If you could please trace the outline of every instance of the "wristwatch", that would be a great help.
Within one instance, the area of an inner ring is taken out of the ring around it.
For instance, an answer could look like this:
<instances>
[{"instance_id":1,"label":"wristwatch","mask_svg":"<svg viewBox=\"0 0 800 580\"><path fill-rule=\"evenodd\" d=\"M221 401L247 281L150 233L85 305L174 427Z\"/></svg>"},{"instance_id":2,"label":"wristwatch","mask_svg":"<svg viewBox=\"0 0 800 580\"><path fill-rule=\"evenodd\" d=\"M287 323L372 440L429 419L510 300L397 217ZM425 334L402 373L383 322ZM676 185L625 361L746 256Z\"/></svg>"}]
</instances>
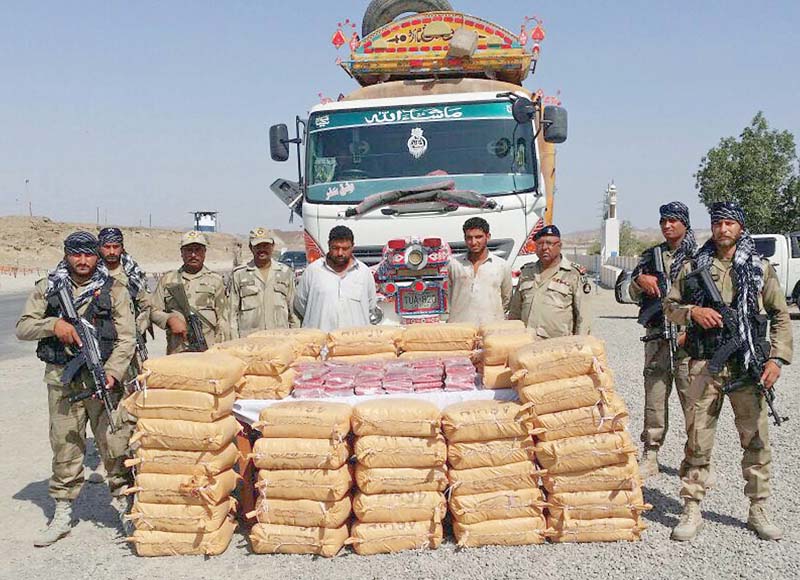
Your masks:
<instances>
[{"instance_id":1,"label":"wristwatch","mask_svg":"<svg viewBox=\"0 0 800 580\"><path fill-rule=\"evenodd\" d=\"M785 364L783 360L779 358L772 358L768 360L770 360L774 362L779 368L782 368L784 365Z\"/></svg>"}]
</instances>

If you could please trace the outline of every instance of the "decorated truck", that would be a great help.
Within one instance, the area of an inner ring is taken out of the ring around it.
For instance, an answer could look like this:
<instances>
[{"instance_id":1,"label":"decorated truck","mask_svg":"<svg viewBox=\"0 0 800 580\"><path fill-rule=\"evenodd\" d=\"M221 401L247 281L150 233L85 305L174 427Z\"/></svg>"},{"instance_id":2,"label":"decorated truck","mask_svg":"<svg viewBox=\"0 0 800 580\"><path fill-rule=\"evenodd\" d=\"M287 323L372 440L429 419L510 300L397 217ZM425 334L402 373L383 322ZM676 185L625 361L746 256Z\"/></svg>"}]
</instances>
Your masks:
<instances>
[{"instance_id":1,"label":"decorated truck","mask_svg":"<svg viewBox=\"0 0 800 580\"><path fill-rule=\"evenodd\" d=\"M307 118L296 117L292 137L284 124L270 127L270 148L272 160L288 161L292 144L296 147L298 179L277 179L270 188L303 220L305 245L309 262L325 255L328 231L337 224L348 225L355 233L355 256L370 266L378 266L387 254L417 257L418 252L405 251L411 246L439 255L441 249L456 255L467 252L461 225L475 215L486 219L492 231L489 250L510 261L515 270L535 258L533 234L552 219L555 172L555 144L566 140L567 114L558 102L521 86L537 65L544 32L540 19L526 19L518 34L480 18L446 9L417 13L394 19L409 9L440 8L448 2L390 2L375 0L368 6L361 38L354 32L349 40L340 27L333 43L350 46L349 58L338 63L361 87L338 99L313 106ZM407 275L425 267L409 263L400 269L419 297L387 276L379 279L379 290L397 316L408 317L404 304L431 313L444 313L446 304L446 270L430 267L431 280L415 280Z\"/></svg>"}]
</instances>

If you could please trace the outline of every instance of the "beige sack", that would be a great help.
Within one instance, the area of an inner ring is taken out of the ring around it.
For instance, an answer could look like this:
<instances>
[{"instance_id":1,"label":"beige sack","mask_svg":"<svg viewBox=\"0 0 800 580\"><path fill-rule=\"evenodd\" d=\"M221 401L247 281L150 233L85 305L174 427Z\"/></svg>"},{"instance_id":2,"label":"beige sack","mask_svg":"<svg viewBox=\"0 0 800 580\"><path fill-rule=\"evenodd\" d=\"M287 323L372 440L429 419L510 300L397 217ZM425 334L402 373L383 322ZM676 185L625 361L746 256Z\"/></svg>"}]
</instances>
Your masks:
<instances>
[{"instance_id":1,"label":"beige sack","mask_svg":"<svg viewBox=\"0 0 800 580\"><path fill-rule=\"evenodd\" d=\"M601 542L624 541L638 541L645 527L638 519L626 518L612 518L588 520L573 519L565 520L558 520L548 517L549 537L551 541L559 543L572 542Z\"/></svg>"},{"instance_id":2,"label":"beige sack","mask_svg":"<svg viewBox=\"0 0 800 580\"><path fill-rule=\"evenodd\" d=\"M440 492L430 491L422 491L420 492L373 494L368 494L357 492L353 501L353 509L355 517L361 522L370 523L403 522L414 522L430 520L441 522L447 511L444 495Z\"/></svg>"},{"instance_id":3,"label":"beige sack","mask_svg":"<svg viewBox=\"0 0 800 580\"><path fill-rule=\"evenodd\" d=\"M236 527L236 521L229 517L217 531L205 533L170 532L142 530L138 530L127 540L133 543L139 556L164 556L187 555L199 555L212 556L221 554L227 549Z\"/></svg>"},{"instance_id":4,"label":"beige sack","mask_svg":"<svg viewBox=\"0 0 800 580\"><path fill-rule=\"evenodd\" d=\"M573 492L552 494L548 496L548 512L553 519L577 519L586 520L610 518L636 518L639 513L652 507L644 502L641 487L637 485L634 490L595 491Z\"/></svg>"},{"instance_id":5,"label":"beige sack","mask_svg":"<svg viewBox=\"0 0 800 580\"><path fill-rule=\"evenodd\" d=\"M266 499L262 497L258 499L255 510L247 514L248 517L254 517L260 524L271 524L308 527L339 528L349 520L351 514L352 502L349 494L336 501L323 501L300 499L289 500L283 499Z\"/></svg>"},{"instance_id":6,"label":"beige sack","mask_svg":"<svg viewBox=\"0 0 800 580\"><path fill-rule=\"evenodd\" d=\"M523 386L588 374L594 369L607 367L604 341L588 335L567 336L538 341L515 352L509 358L509 366L514 372L513 378L519 386Z\"/></svg>"},{"instance_id":7,"label":"beige sack","mask_svg":"<svg viewBox=\"0 0 800 580\"><path fill-rule=\"evenodd\" d=\"M189 451L212 451L219 450L231 443L242 428L235 418L230 415L213 422L205 423L190 421L163 419L138 419L134 433L130 441L131 445L137 444L142 447Z\"/></svg>"},{"instance_id":8,"label":"beige sack","mask_svg":"<svg viewBox=\"0 0 800 580\"><path fill-rule=\"evenodd\" d=\"M540 415L594 405L607 397L608 393L613 392L613 374L609 369L604 372L545 382L518 388L519 397L522 402L531 404L532 411Z\"/></svg>"},{"instance_id":9,"label":"beige sack","mask_svg":"<svg viewBox=\"0 0 800 580\"><path fill-rule=\"evenodd\" d=\"M339 501L348 494L352 486L352 472L347 464L338 469L307 469L259 470L256 486L260 491L262 496L269 499L305 499L321 501Z\"/></svg>"},{"instance_id":10,"label":"beige sack","mask_svg":"<svg viewBox=\"0 0 800 580\"><path fill-rule=\"evenodd\" d=\"M526 332L525 324L520 320L497 320L499 321L486 322L480 325L479 329L479 333L481 336L485 336L495 332Z\"/></svg>"},{"instance_id":11,"label":"beige sack","mask_svg":"<svg viewBox=\"0 0 800 580\"><path fill-rule=\"evenodd\" d=\"M190 390L217 394L226 393L237 384L244 374L245 364L238 358L225 354L212 352L202 353L182 353L147 359L143 364L143 371L139 378L148 389L167 389Z\"/></svg>"},{"instance_id":12,"label":"beige sack","mask_svg":"<svg viewBox=\"0 0 800 580\"><path fill-rule=\"evenodd\" d=\"M244 381L238 390L238 398L243 399L282 399L288 397L291 393L296 375L296 371L291 368L276 376L244 375Z\"/></svg>"},{"instance_id":13,"label":"beige sack","mask_svg":"<svg viewBox=\"0 0 800 580\"><path fill-rule=\"evenodd\" d=\"M235 444L231 443L216 451L179 451L160 449L140 448L134 453L134 457L125 461L126 467L134 467L138 473L152 473L198 475L216 475L226 470L231 469L240 458L240 454Z\"/></svg>"},{"instance_id":14,"label":"beige sack","mask_svg":"<svg viewBox=\"0 0 800 580\"><path fill-rule=\"evenodd\" d=\"M458 547L477 547L491 545L512 546L541 544L545 542L546 520L542 515L537 517L522 517L511 519L489 520L477 523L467 524L457 521L453 521L453 531Z\"/></svg>"},{"instance_id":15,"label":"beige sack","mask_svg":"<svg viewBox=\"0 0 800 580\"><path fill-rule=\"evenodd\" d=\"M627 431L604 433L551 441L538 441L535 451L536 457L542 467L552 474L565 473L601 467L628 461L628 455L635 454L637 449Z\"/></svg>"},{"instance_id":16,"label":"beige sack","mask_svg":"<svg viewBox=\"0 0 800 580\"><path fill-rule=\"evenodd\" d=\"M195 391L160 389L149 389L133 392L123 400L122 404L129 413L139 418L172 419L202 422L211 422L231 414L236 397L236 390L232 387L229 391L218 395Z\"/></svg>"},{"instance_id":17,"label":"beige sack","mask_svg":"<svg viewBox=\"0 0 800 580\"><path fill-rule=\"evenodd\" d=\"M136 493L136 501L144 503L155 503L197 505L218 504L228 499L241 478L234 470L227 470L215 476L184 475L166 474L142 473L137 474L134 487L128 489L125 493Z\"/></svg>"},{"instance_id":18,"label":"beige sack","mask_svg":"<svg viewBox=\"0 0 800 580\"><path fill-rule=\"evenodd\" d=\"M445 464L447 457L447 447L443 436L439 434L434 437L398 437L375 435L357 437L354 446L355 456L359 464L369 467L431 467Z\"/></svg>"},{"instance_id":19,"label":"beige sack","mask_svg":"<svg viewBox=\"0 0 800 580\"><path fill-rule=\"evenodd\" d=\"M614 490L632 490L641 483L639 476L638 465L634 454L629 454L625 462L597 468L593 468L564 473L545 473L542 477L543 486L550 494L557 493Z\"/></svg>"},{"instance_id":20,"label":"beige sack","mask_svg":"<svg viewBox=\"0 0 800 580\"><path fill-rule=\"evenodd\" d=\"M534 442L530 436L520 436L518 437L488 441L451 443L448 447L448 463L452 469L468 469L472 468L498 466L525 461L534 461Z\"/></svg>"},{"instance_id":21,"label":"beige sack","mask_svg":"<svg viewBox=\"0 0 800 580\"><path fill-rule=\"evenodd\" d=\"M441 543L443 535L442 524L432 521L423 521L419 522L373 523L365 523L357 522L353 524L349 541L353 546L354 551L360 555L368 555L399 552L399 551L421 549L437 549Z\"/></svg>"},{"instance_id":22,"label":"beige sack","mask_svg":"<svg viewBox=\"0 0 800 580\"><path fill-rule=\"evenodd\" d=\"M342 549L349 536L348 530L346 525L336 528L304 527L260 523L253 526L250 536L252 551L257 554L311 554L326 557L333 557Z\"/></svg>"},{"instance_id":23,"label":"beige sack","mask_svg":"<svg viewBox=\"0 0 800 580\"><path fill-rule=\"evenodd\" d=\"M485 365L507 365L509 356L520 349L533 343L535 338L525 331L519 332L496 331L483 337L482 342L483 355L482 359Z\"/></svg>"},{"instance_id":24,"label":"beige sack","mask_svg":"<svg viewBox=\"0 0 800 580\"><path fill-rule=\"evenodd\" d=\"M608 404L602 402L593 406L567 410L549 414L533 416L534 434L539 441L546 441L623 430L628 425L628 412L624 402L616 393L610 393L607 398Z\"/></svg>"},{"instance_id":25,"label":"beige sack","mask_svg":"<svg viewBox=\"0 0 800 580\"><path fill-rule=\"evenodd\" d=\"M341 363L352 364L371 361L384 360L388 361L397 359L397 354L394 352L383 352L364 355L353 355L329 357L328 360Z\"/></svg>"},{"instance_id":26,"label":"beige sack","mask_svg":"<svg viewBox=\"0 0 800 580\"><path fill-rule=\"evenodd\" d=\"M327 333L321 330L312 328L291 328L287 329L274 329L257 331L248 335L248 338L260 338L277 339L280 341L286 341L291 340L295 342L295 349L298 355L315 359L319 357L322 347L327 343Z\"/></svg>"},{"instance_id":27,"label":"beige sack","mask_svg":"<svg viewBox=\"0 0 800 580\"><path fill-rule=\"evenodd\" d=\"M504 490L471 495L455 496L450 498L450 509L453 519L463 524L472 524L490 520L500 520L530 517L542 517L545 504L542 492L536 487L524 489L514 490Z\"/></svg>"},{"instance_id":28,"label":"beige sack","mask_svg":"<svg viewBox=\"0 0 800 580\"><path fill-rule=\"evenodd\" d=\"M357 464L355 471L355 480L358 487L362 492L369 494L394 493L402 493L420 491L444 491L448 486L447 469L443 466L428 468L368 468Z\"/></svg>"},{"instance_id":29,"label":"beige sack","mask_svg":"<svg viewBox=\"0 0 800 580\"><path fill-rule=\"evenodd\" d=\"M260 469L338 469L347 462L350 456L349 444L345 441L326 439L282 438L259 438L253 448L253 452L250 456L254 461L255 466Z\"/></svg>"},{"instance_id":30,"label":"beige sack","mask_svg":"<svg viewBox=\"0 0 800 580\"><path fill-rule=\"evenodd\" d=\"M529 461L523 461L516 463L494 467L486 467L458 470L453 469L449 471L451 497L486 493L495 491L533 488L538 486L538 472L534 464Z\"/></svg>"},{"instance_id":31,"label":"beige sack","mask_svg":"<svg viewBox=\"0 0 800 580\"><path fill-rule=\"evenodd\" d=\"M329 357L334 357L356 355L368 355L378 353L389 353L396 354L395 342L403 332L403 327L395 326L368 326L364 327L353 327L335 330L331 331L328 336Z\"/></svg>"},{"instance_id":32,"label":"beige sack","mask_svg":"<svg viewBox=\"0 0 800 580\"><path fill-rule=\"evenodd\" d=\"M503 365L495 366L489 366L487 365L483 367L482 377L484 388L489 389L499 389L514 388L515 385L511 378L513 371L508 367Z\"/></svg>"},{"instance_id":33,"label":"beige sack","mask_svg":"<svg viewBox=\"0 0 800 580\"><path fill-rule=\"evenodd\" d=\"M235 515L237 503L235 499L229 498L218 504L195 505L135 502L130 513L124 517L127 521L131 521L137 530L156 530L172 532L212 532L220 528L226 520L229 514Z\"/></svg>"},{"instance_id":34,"label":"beige sack","mask_svg":"<svg viewBox=\"0 0 800 580\"><path fill-rule=\"evenodd\" d=\"M445 408L442 414L442 428L448 443L453 443L467 441L486 441L524 436L528 434L531 427L529 413L526 406L512 401L481 400L456 403Z\"/></svg>"},{"instance_id":35,"label":"beige sack","mask_svg":"<svg viewBox=\"0 0 800 580\"><path fill-rule=\"evenodd\" d=\"M472 359L475 353L473 350L454 350L450 351L409 351L401 353L398 359L405 360L411 360L434 359L440 360L444 358L459 357L466 357Z\"/></svg>"},{"instance_id":36,"label":"beige sack","mask_svg":"<svg viewBox=\"0 0 800 580\"><path fill-rule=\"evenodd\" d=\"M390 398L366 401L355 406L352 413L352 429L356 436L381 435L415 437L430 437L439 434L441 418L439 409L434 403L422 400L412 399Z\"/></svg>"},{"instance_id":37,"label":"beige sack","mask_svg":"<svg viewBox=\"0 0 800 580\"><path fill-rule=\"evenodd\" d=\"M264 437L292 437L342 440L348 435L350 428L351 406L341 403L310 401L287 401L274 404L264 408L260 413L259 421L254 424L254 428L259 429Z\"/></svg>"},{"instance_id":38,"label":"beige sack","mask_svg":"<svg viewBox=\"0 0 800 580\"><path fill-rule=\"evenodd\" d=\"M246 363L244 374L273 376L281 374L295 361L297 354L294 341L283 341L271 338L260 338L248 337L216 344L209 350L215 352L222 352L238 358Z\"/></svg>"},{"instance_id":39,"label":"beige sack","mask_svg":"<svg viewBox=\"0 0 800 580\"><path fill-rule=\"evenodd\" d=\"M416 324L407 326L397 342L402 351L439 351L474 350L477 336L477 327L467 323L434 323L432 324Z\"/></svg>"}]
</instances>

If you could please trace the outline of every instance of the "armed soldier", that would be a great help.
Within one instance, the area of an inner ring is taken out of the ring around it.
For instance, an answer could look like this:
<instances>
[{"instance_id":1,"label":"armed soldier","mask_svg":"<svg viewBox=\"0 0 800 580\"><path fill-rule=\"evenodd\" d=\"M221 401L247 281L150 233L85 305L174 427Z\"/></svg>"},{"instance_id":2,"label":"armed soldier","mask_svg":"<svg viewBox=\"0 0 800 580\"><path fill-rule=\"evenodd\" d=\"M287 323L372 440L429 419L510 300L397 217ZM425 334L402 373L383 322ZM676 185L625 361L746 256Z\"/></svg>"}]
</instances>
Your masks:
<instances>
[{"instance_id":1,"label":"armed soldier","mask_svg":"<svg viewBox=\"0 0 800 580\"><path fill-rule=\"evenodd\" d=\"M744 211L733 202L719 202L711 206L712 238L699 251L694 261L682 269L665 302L666 315L677 324L687 326L687 349L691 357L689 395L693 404L686 409L687 441L683 463L681 496L686 502L679 524L673 529L672 539L682 541L692 540L703 526L699 503L704 498L717 421L727 392L733 411L743 453L742 472L746 482L744 493L751 500L747 524L761 539L776 540L782 538L782 531L770 521L766 507L770 493L771 453L769 444L767 403L771 403L773 385L780 376L782 365L790 363L793 354L791 324L786 302L773 267L758 254L753 240L746 230Z\"/></svg>"},{"instance_id":2,"label":"armed soldier","mask_svg":"<svg viewBox=\"0 0 800 580\"><path fill-rule=\"evenodd\" d=\"M67 237L64 243L64 258L47 278L38 281L16 326L16 337L21 340L38 340L37 355L46 364L44 379L48 387L49 425L50 440L53 456L49 493L56 501L55 513L48 527L33 543L38 547L48 546L69 533L72 525L72 503L78 495L84 480L84 458L86 447L86 423L90 423L107 474L106 480L112 495L114 507L122 514L127 508L127 501L122 494L131 482L129 471L122 465L130 436L130 426L126 424L112 426L103 402L95 398L88 398L75 402L69 400L101 386L94 384L95 374L90 373L84 363L83 352L89 345L83 344L76 327L66 321L58 295L66 290L78 315L87 320L95 329L94 336L104 368L105 387L117 402L122 396L122 382L135 350L133 308L127 289L108 274L106 267L98 258L98 239L88 232L76 232Z\"/></svg>"},{"instance_id":3,"label":"armed soldier","mask_svg":"<svg viewBox=\"0 0 800 580\"><path fill-rule=\"evenodd\" d=\"M181 246L182 268L165 274L159 280L152 302L151 321L167 332L167 355L190 350L197 351L206 349L212 345L229 339L228 307L224 281L221 275L211 271L204 264L208 242L204 234L196 231L190 231L182 236Z\"/></svg>"},{"instance_id":4,"label":"armed soldier","mask_svg":"<svg viewBox=\"0 0 800 580\"><path fill-rule=\"evenodd\" d=\"M535 234L537 262L524 265L521 270L518 285L512 295L508 319L519 319L541 339L582 334L589 334L590 322L583 297L584 293L582 276L578 266L561 256L561 237L559 229L554 225L548 225Z\"/></svg>"},{"instance_id":5,"label":"armed soldier","mask_svg":"<svg viewBox=\"0 0 800 580\"><path fill-rule=\"evenodd\" d=\"M644 423L641 437L644 447L640 468L641 477L645 479L659 472L658 451L664 443L669 423L668 417L669 399L674 382L682 408L687 409L686 393L688 388L689 356L682 347L686 335L669 322L665 324L662 302L685 262L693 257L697 249L696 241L691 227L688 206L676 201L660 206L660 228L665 241L645 251L639 264L633 271L630 292L631 298L640 303L639 322L647 329L643 339L645 352L644 375L645 400Z\"/></svg>"},{"instance_id":6,"label":"armed soldier","mask_svg":"<svg viewBox=\"0 0 800 580\"><path fill-rule=\"evenodd\" d=\"M249 237L249 247L253 255L253 260L244 265L234 269L230 280L229 303L229 316L232 338L240 338L258 330L294 327L300 326L293 308L295 289L294 272L289 266L271 259L274 248L274 239L264 227L251 230Z\"/></svg>"},{"instance_id":7,"label":"armed soldier","mask_svg":"<svg viewBox=\"0 0 800 580\"><path fill-rule=\"evenodd\" d=\"M141 367L141 363L147 358L146 343L145 339L147 331L151 328L150 315L151 308L145 273L141 270L138 264L125 249L123 234L120 229L113 227L107 227L100 230L98 237L99 243L99 252L110 275L127 288L133 303L136 325L137 358L134 371L138 371Z\"/></svg>"}]
</instances>

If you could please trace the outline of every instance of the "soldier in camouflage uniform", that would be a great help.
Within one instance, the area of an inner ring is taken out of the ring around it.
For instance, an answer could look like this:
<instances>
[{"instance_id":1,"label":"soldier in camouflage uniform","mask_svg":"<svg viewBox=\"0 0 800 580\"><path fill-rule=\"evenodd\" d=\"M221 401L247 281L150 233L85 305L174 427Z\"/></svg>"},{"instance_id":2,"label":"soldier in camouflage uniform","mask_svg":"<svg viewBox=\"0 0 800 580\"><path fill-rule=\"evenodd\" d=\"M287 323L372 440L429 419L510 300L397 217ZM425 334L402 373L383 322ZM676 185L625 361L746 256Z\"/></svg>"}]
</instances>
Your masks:
<instances>
[{"instance_id":1,"label":"soldier in camouflage uniform","mask_svg":"<svg viewBox=\"0 0 800 580\"><path fill-rule=\"evenodd\" d=\"M133 307L127 289L110 276L98 256L98 240L89 232L75 232L66 238L64 244L65 258L48 277L37 282L16 325L16 335L19 340L38 340L37 355L46 364L44 380L48 387L49 433L53 457L49 493L56 501L55 513L48 527L34 542L36 546L48 546L69 533L72 525L72 503L78 495L84 480L84 458L86 447L86 424L90 423L107 475L106 479L116 509L122 513L127 506L123 493L130 483L130 473L123 465L131 432L128 425L118 425L119 429L111 434L103 403L94 397L70 404L69 397L93 387L92 375L83 367L70 384L62 385L62 377L65 367L77 354L79 337L74 327L63 319L56 294L62 283L71 289L77 313L88 320L95 328L107 379L106 388L112 391L112 400L122 397L122 382L135 352Z\"/></svg>"},{"instance_id":2,"label":"soldier in camouflage uniform","mask_svg":"<svg viewBox=\"0 0 800 580\"><path fill-rule=\"evenodd\" d=\"M228 306L224 281L222 276L206 268L204 264L208 242L204 234L197 231L190 231L183 235L181 243L181 254L183 261L183 266L177 270L164 274L159 281L152 302L151 321L167 332L167 354L179 353L187 350L187 337L186 312L181 312L170 290L173 285L182 285L189 301L189 305L197 314L201 322L203 334L208 347L231 338L228 320Z\"/></svg>"},{"instance_id":3,"label":"soldier in camouflage uniform","mask_svg":"<svg viewBox=\"0 0 800 580\"><path fill-rule=\"evenodd\" d=\"M554 225L547 225L534 235L538 261L524 265L521 270L518 284L512 295L508 319L519 319L541 339L590 333L590 322L584 299L583 281L579 267L561 256L561 238L559 229Z\"/></svg>"},{"instance_id":4,"label":"soldier in camouflage uniform","mask_svg":"<svg viewBox=\"0 0 800 580\"><path fill-rule=\"evenodd\" d=\"M650 321L643 322L646 326L644 377L645 400L644 423L641 437L644 447L639 473L644 480L659 472L658 452L665 440L669 423L668 417L669 399L674 381L682 408L686 410L687 402L685 398L688 387L689 357L685 350L680 348L676 351L672 367L670 363L670 344L668 340L652 337L664 335L663 310L658 309ZM660 207L660 225L665 241L660 244L664 263L665 274L673 283L685 262L692 258L697 249L694 234L691 228L688 206L680 202L671 202ZM643 253L641 261L632 274L630 297L640 304L640 312L654 301L664 299L660 292L653 261L653 247ZM677 339L680 347L685 340L685 334L681 333Z\"/></svg>"},{"instance_id":5,"label":"soldier in camouflage uniform","mask_svg":"<svg viewBox=\"0 0 800 580\"><path fill-rule=\"evenodd\" d=\"M717 423L725 398L722 389L733 380L743 379L746 386L728 393L743 453L741 465L745 484L744 492L751 502L747 524L761 539L776 540L782 537L782 530L770 521L766 507L770 495L771 455L769 442L767 406L752 376L754 371L765 388L771 389L780 376L782 366L791 362L793 352L791 322L784 294L772 265L758 254L752 239L745 228L744 210L732 202L719 202L711 207L712 238L698 252L694 260L682 269L664 304L667 316L676 323L688 327L686 347L690 354L689 397L694 403L686 410L688 438L683 462L681 496L685 501L683 515L671 534L674 540L685 541L693 539L704 526L699 504L704 497ZM741 323L726 329L721 314L713 308L706 307L707 298L692 291L687 283L687 275L694 269L707 268L726 305L730 305ZM743 345L716 374L709 369L709 361L731 338ZM764 351L768 359L762 367L753 366L757 354Z\"/></svg>"},{"instance_id":6,"label":"soldier in camouflage uniform","mask_svg":"<svg viewBox=\"0 0 800 580\"><path fill-rule=\"evenodd\" d=\"M233 270L229 288L229 316L232 338L244 337L255 331L279 328L299 327L299 322L293 310L295 287L295 278L293 270L286 265L271 259L274 248L274 239L265 228L255 228L249 234L249 247L253 255L253 260Z\"/></svg>"}]
</instances>

